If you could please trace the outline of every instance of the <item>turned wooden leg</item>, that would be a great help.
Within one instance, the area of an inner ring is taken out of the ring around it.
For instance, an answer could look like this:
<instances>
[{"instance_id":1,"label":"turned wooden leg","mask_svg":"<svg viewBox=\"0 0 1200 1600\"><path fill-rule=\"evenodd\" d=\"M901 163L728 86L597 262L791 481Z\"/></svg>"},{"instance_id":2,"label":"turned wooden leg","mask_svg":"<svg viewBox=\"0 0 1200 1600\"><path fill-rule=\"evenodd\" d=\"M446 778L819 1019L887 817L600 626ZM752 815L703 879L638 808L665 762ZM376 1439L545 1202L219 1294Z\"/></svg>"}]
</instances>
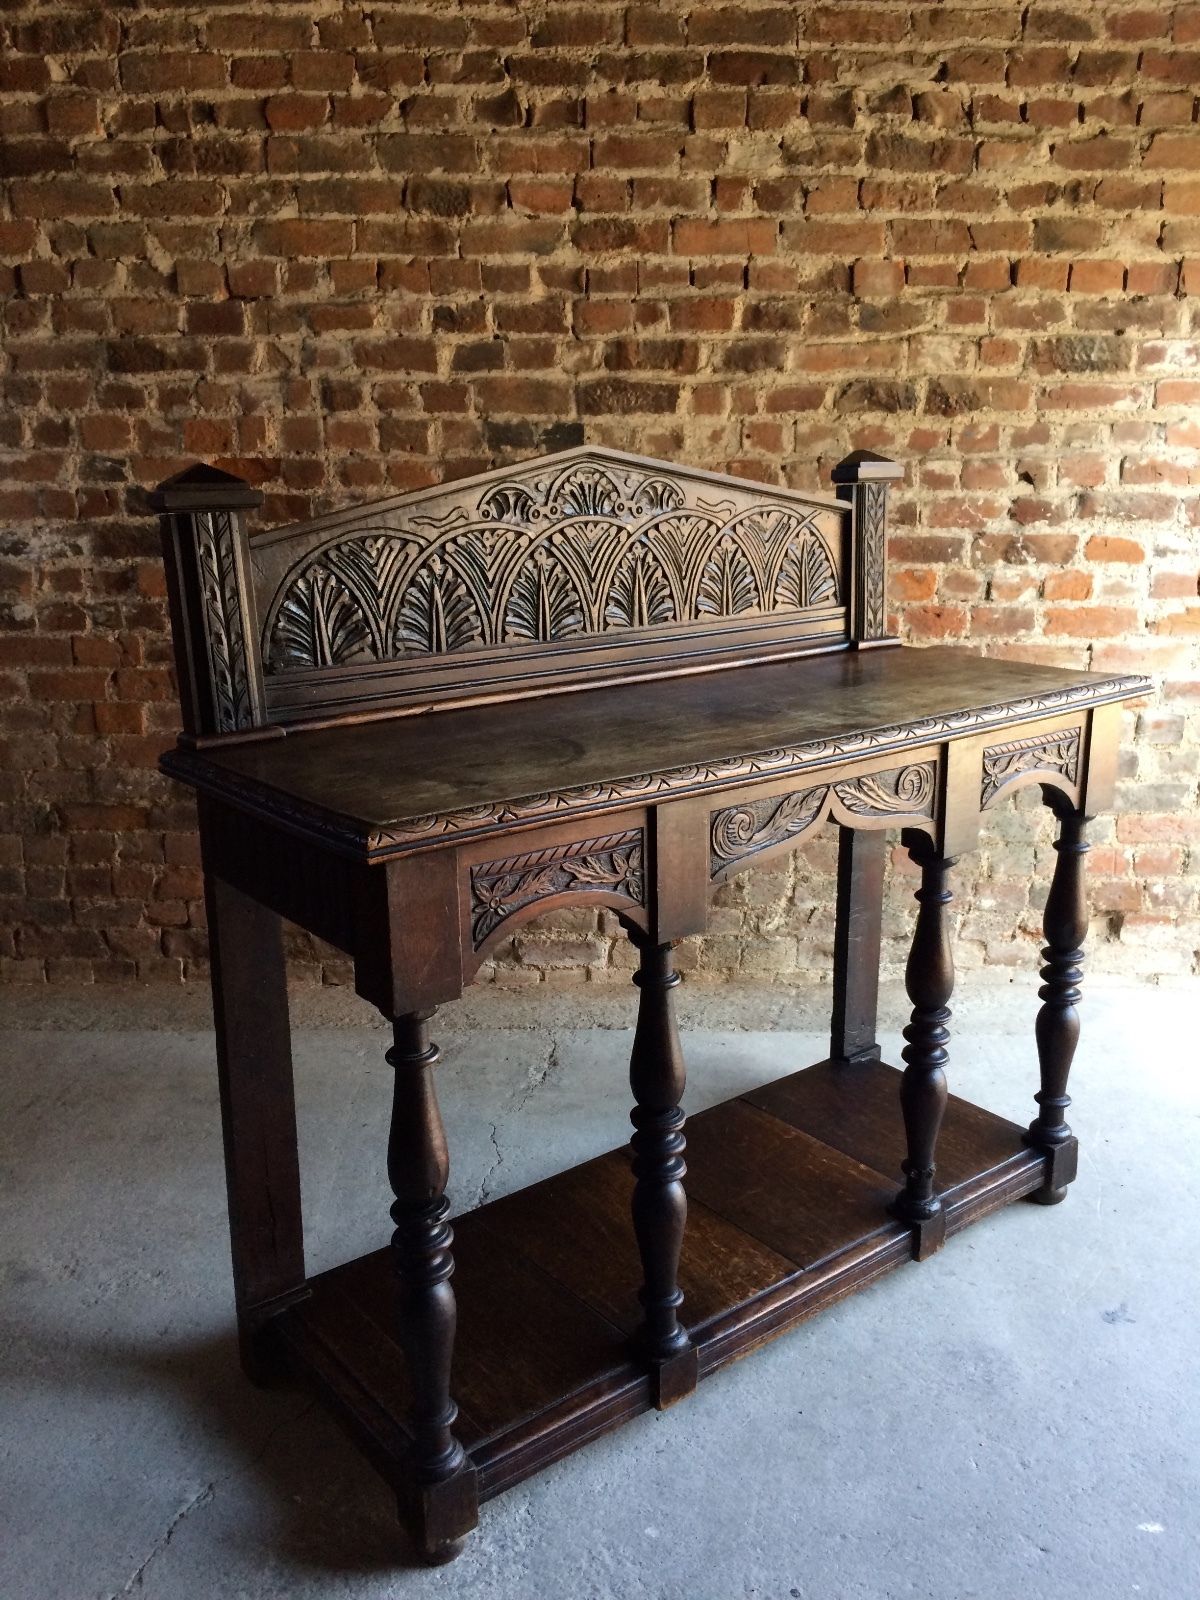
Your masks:
<instances>
[{"instance_id":1,"label":"turned wooden leg","mask_svg":"<svg viewBox=\"0 0 1200 1600\"><path fill-rule=\"evenodd\" d=\"M882 831L844 828L840 829L839 841L830 1054L831 1060L850 1063L880 1059L880 1048L877 1039L877 1010L886 834Z\"/></svg>"},{"instance_id":2,"label":"turned wooden leg","mask_svg":"<svg viewBox=\"0 0 1200 1600\"><path fill-rule=\"evenodd\" d=\"M214 1015L233 1271L242 1367L253 1382L266 1383L278 1374L278 1362L270 1334L270 1318L285 1305L306 1293L303 1233L285 964L280 917L211 873L205 876Z\"/></svg>"},{"instance_id":3,"label":"turned wooden leg","mask_svg":"<svg viewBox=\"0 0 1200 1600\"><path fill-rule=\"evenodd\" d=\"M633 1224L645 1277L639 1295L645 1316L638 1338L639 1348L652 1364L656 1386L655 1404L661 1409L694 1390L698 1376L697 1355L677 1316L683 1297L676 1280L686 1221L684 1115L680 1107L685 1085L685 1070L674 1013L673 991L680 981L673 967L671 945L646 943L641 947L639 972L633 977L640 990L639 1010L629 1077L636 1104L632 1112L635 1185L632 1206Z\"/></svg>"},{"instance_id":4,"label":"turned wooden leg","mask_svg":"<svg viewBox=\"0 0 1200 1600\"><path fill-rule=\"evenodd\" d=\"M1040 1108L1026 1135L1027 1143L1047 1155L1046 1182L1028 1198L1045 1205L1060 1203L1077 1172L1078 1144L1066 1121L1068 1078L1079 1036L1078 1002L1081 996L1083 945L1087 930L1087 912L1084 890L1084 859L1089 847L1084 835L1087 818L1068 808L1057 791L1047 791L1049 801L1060 818L1060 834L1054 846L1057 858L1043 918L1045 940L1039 997L1043 1001L1035 1025L1041 1087L1035 1098Z\"/></svg>"},{"instance_id":5,"label":"turned wooden leg","mask_svg":"<svg viewBox=\"0 0 1200 1600\"><path fill-rule=\"evenodd\" d=\"M410 1506L423 1554L431 1563L450 1559L460 1550L462 1537L476 1525L478 1500L475 1469L452 1431L458 1412L450 1394L451 1365L456 1325L456 1303L451 1283L453 1231L447 1219L448 1153L432 1074L440 1053L428 1036L429 1011L401 1017L394 1022L394 1045L386 1056L396 1075L388 1153L388 1177L395 1199L390 1211L395 1228L391 1245L400 1288L401 1335L412 1388L412 1461L416 1488Z\"/></svg>"},{"instance_id":6,"label":"turned wooden leg","mask_svg":"<svg viewBox=\"0 0 1200 1600\"><path fill-rule=\"evenodd\" d=\"M913 1008L902 1055L906 1064L899 1091L909 1153L902 1166L907 1183L894 1202L893 1214L913 1227L913 1255L920 1261L940 1249L945 1237L944 1205L934 1189L936 1144L948 1094L943 1066L947 1059L949 1000L953 991L954 975L947 908L953 897L946 883L954 858L940 857L924 834L908 843L909 852L922 869L922 885L915 895L920 907L906 971L906 986Z\"/></svg>"}]
</instances>

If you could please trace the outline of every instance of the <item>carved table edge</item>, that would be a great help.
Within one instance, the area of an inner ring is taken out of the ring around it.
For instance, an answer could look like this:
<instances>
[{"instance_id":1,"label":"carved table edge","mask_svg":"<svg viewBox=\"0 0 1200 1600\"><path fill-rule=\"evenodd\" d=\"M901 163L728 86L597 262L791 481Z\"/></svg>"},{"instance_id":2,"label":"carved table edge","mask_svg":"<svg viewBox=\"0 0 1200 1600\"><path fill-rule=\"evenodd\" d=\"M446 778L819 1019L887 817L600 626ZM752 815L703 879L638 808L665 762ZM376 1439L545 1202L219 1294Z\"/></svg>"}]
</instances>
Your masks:
<instances>
[{"instance_id":1,"label":"carved table edge","mask_svg":"<svg viewBox=\"0 0 1200 1600\"><path fill-rule=\"evenodd\" d=\"M1154 690L1153 681L1142 674L1118 675L1012 700L752 753L471 807L402 819L383 827L366 826L349 817L292 797L262 782L215 765L205 753L178 746L160 756L160 770L177 780L359 861L374 863L438 846L605 810L725 790L755 778L770 778L853 760L875 752L883 755L939 739L1016 724L1055 714L1126 700Z\"/></svg>"}]
</instances>

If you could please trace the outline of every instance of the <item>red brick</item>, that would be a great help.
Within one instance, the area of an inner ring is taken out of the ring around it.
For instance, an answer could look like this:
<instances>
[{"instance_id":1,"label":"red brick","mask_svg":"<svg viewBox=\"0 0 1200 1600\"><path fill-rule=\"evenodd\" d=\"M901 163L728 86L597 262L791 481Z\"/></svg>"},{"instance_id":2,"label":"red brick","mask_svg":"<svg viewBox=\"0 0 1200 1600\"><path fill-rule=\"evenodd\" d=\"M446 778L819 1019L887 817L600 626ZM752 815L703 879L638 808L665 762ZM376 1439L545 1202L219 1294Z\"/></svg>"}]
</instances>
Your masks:
<instances>
[{"instance_id":1,"label":"red brick","mask_svg":"<svg viewBox=\"0 0 1200 1600\"><path fill-rule=\"evenodd\" d=\"M852 272L853 292L859 297L890 296L898 294L904 286L904 263L898 260L884 261L859 260L854 265Z\"/></svg>"},{"instance_id":2,"label":"red brick","mask_svg":"<svg viewBox=\"0 0 1200 1600\"><path fill-rule=\"evenodd\" d=\"M226 83L227 63L221 55L196 52L178 53L151 51L138 51L121 54L118 64L122 86L130 90L158 93L174 91L187 92L221 87Z\"/></svg>"},{"instance_id":3,"label":"red brick","mask_svg":"<svg viewBox=\"0 0 1200 1600\"><path fill-rule=\"evenodd\" d=\"M672 229L673 246L677 254L701 256L758 255L774 253L777 241L776 224L772 221L726 219L719 221L681 219L674 222Z\"/></svg>"},{"instance_id":4,"label":"red brick","mask_svg":"<svg viewBox=\"0 0 1200 1600\"><path fill-rule=\"evenodd\" d=\"M1120 292L1124 285L1124 266L1122 262L1089 260L1072 263L1070 275L1070 289L1074 292L1089 294L1106 294Z\"/></svg>"}]
</instances>

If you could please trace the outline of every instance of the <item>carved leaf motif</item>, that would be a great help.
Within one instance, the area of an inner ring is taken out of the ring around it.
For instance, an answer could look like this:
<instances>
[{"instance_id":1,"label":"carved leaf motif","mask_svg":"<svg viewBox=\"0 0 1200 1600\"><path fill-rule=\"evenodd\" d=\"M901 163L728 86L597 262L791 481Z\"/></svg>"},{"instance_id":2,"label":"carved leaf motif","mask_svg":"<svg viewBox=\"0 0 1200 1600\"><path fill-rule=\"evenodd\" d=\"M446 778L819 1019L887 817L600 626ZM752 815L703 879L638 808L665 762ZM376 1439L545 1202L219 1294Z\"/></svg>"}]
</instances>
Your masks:
<instances>
[{"instance_id":1,"label":"carved leaf motif","mask_svg":"<svg viewBox=\"0 0 1200 1600\"><path fill-rule=\"evenodd\" d=\"M828 785L821 785L778 797L770 797L723 809L713 814L711 820L711 874L715 876L730 866L747 860L771 846L801 834L816 821L822 811L829 793Z\"/></svg>"},{"instance_id":2,"label":"carved leaf motif","mask_svg":"<svg viewBox=\"0 0 1200 1600\"><path fill-rule=\"evenodd\" d=\"M198 556L201 597L204 610L216 724L218 731L233 731L253 723L250 701L249 673L236 568L235 533L229 513L215 512L197 518Z\"/></svg>"},{"instance_id":3,"label":"carved leaf motif","mask_svg":"<svg viewBox=\"0 0 1200 1600\"><path fill-rule=\"evenodd\" d=\"M326 667L361 658L376 659L382 654L387 618L411 544L394 536L378 535L348 539L325 550L303 567L286 591L272 629L267 655L271 671Z\"/></svg>"},{"instance_id":4,"label":"carved leaf motif","mask_svg":"<svg viewBox=\"0 0 1200 1600\"><path fill-rule=\"evenodd\" d=\"M1025 774L1059 775L1073 785L1077 779L1080 742L1080 729L1074 728L1030 737L986 748L983 755L983 775L981 789L981 805L986 807L993 803L1005 787Z\"/></svg>"},{"instance_id":5,"label":"carved leaf motif","mask_svg":"<svg viewBox=\"0 0 1200 1600\"><path fill-rule=\"evenodd\" d=\"M711 553L700 575L695 605L696 614L726 617L759 609L759 590L747 556L731 536L725 535Z\"/></svg>"},{"instance_id":6,"label":"carved leaf motif","mask_svg":"<svg viewBox=\"0 0 1200 1600\"><path fill-rule=\"evenodd\" d=\"M646 479L636 487L630 502L631 510L638 514L681 508L685 502L685 497L679 485L666 478L657 477Z\"/></svg>"},{"instance_id":7,"label":"carved leaf motif","mask_svg":"<svg viewBox=\"0 0 1200 1600\"><path fill-rule=\"evenodd\" d=\"M280 584L264 633L265 666L271 673L451 652L509 642L549 643L574 637L804 608L836 600L836 569L818 525L821 512L808 513L763 499L707 500L671 475L587 460L506 477L442 511L436 499L394 528L344 533L338 543L304 556Z\"/></svg>"},{"instance_id":8,"label":"carved leaf motif","mask_svg":"<svg viewBox=\"0 0 1200 1600\"><path fill-rule=\"evenodd\" d=\"M574 583L562 566L540 551L539 556L521 568L513 585L505 615L504 639L536 642L546 642L586 632L583 604Z\"/></svg>"},{"instance_id":9,"label":"carved leaf motif","mask_svg":"<svg viewBox=\"0 0 1200 1600\"><path fill-rule=\"evenodd\" d=\"M838 798L846 809L858 815L931 815L936 782L936 769L933 762L911 764L889 772L866 775L837 784L834 788Z\"/></svg>"},{"instance_id":10,"label":"carved leaf motif","mask_svg":"<svg viewBox=\"0 0 1200 1600\"><path fill-rule=\"evenodd\" d=\"M275 669L308 668L332 665L370 654L371 639L368 627L352 596L328 569L315 567L296 582L279 612L272 638L271 661Z\"/></svg>"},{"instance_id":11,"label":"carved leaf motif","mask_svg":"<svg viewBox=\"0 0 1200 1600\"><path fill-rule=\"evenodd\" d=\"M859 530L864 637L870 639L883 637L886 627L885 577L886 573L886 485L869 482L859 487L858 509L860 516Z\"/></svg>"},{"instance_id":12,"label":"carved leaf motif","mask_svg":"<svg viewBox=\"0 0 1200 1600\"><path fill-rule=\"evenodd\" d=\"M484 626L463 578L438 557L434 557L424 566L418 568L398 607L392 637L393 650L398 654L415 653L442 653L465 649L482 642Z\"/></svg>"},{"instance_id":13,"label":"carved leaf motif","mask_svg":"<svg viewBox=\"0 0 1200 1600\"><path fill-rule=\"evenodd\" d=\"M831 603L836 600L836 579L832 561L823 540L816 534L808 532L803 536L789 543L780 566L772 600L775 608L802 610L810 606Z\"/></svg>"},{"instance_id":14,"label":"carved leaf motif","mask_svg":"<svg viewBox=\"0 0 1200 1600\"><path fill-rule=\"evenodd\" d=\"M610 584L604 614L605 626L609 628L638 628L678 620L670 585L657 558L646 544L639 543L631 546L622 558Z\"/></svg>"},{"instance_id":15,"label":"carved leaf motif","mask_svg":"<svg viewBox=\"0 0 1200 1600\"><path fill-rule=\"evenodd\" d=\"M636 904L644 904L643 837L641 828L612 835L575 842L475 866L471 871L472 937L477 950L497 926L518 911L553 895L571 891L603 891Z\"/></svg>"},{"instance_id":16,"label":"carved leaf motif","mask_svg":"<svg viewBox=\"0 0 1200 1600\"><path fill-rule=\"evenodd\" d=\"M501 483L488 490L480 499L478 510L480 517L485 520L521 524L529 523L538 508L538 503L533 493L522 484Z\"/></svg>"},{"instance_id":17,"label":"carved leaf motif","mask_svg":"<svg viewBox=\"0 0 1200 1600\"><path fill-rule=\"evenodd\" d=\"M618 516L627 509L620 487L606 467L591 465L571 467L557 482L551 491L548 508L553 515L561 517L582 516Z\"/></svg>"}]
</instances>

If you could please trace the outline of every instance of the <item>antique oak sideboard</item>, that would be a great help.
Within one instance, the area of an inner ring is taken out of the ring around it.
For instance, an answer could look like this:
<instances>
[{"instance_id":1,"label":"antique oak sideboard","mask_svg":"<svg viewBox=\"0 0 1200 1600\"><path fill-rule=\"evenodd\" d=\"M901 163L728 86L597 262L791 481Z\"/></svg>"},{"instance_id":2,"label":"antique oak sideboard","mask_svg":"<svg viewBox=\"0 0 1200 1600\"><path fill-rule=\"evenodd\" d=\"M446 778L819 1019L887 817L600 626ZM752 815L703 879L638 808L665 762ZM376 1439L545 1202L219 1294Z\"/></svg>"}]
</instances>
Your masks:
<instances>
[{"instance_id":1,"label":"antique oak sideboard","mask_svg":"<svg viewBox=\"0 0 1200 1600\"><path fill-rule=\"evenodd\" d=\"M1060 1201L1076 1170L1076 1144L1065 1119L1086 918L1082 882L1085 821L1112 798L1121 706L1149 683L901 646L887 635L886 508L897 465L862 451L835 468L836 496L804 494L601 449L582 448L288 527L247 532L259 493L217 469L196 466L158 488L185 733L161 765L199 793L237 1316L244 1367L256 1379L286 1369L315 1387L391 1483L427 1560L448 1559L477 1521L478 1503L639 1412L684 1400L703 1376L1010 1200ZM523 921L566 905L609 908L639 950L631 1144L450 1222L430 1023ZM673 943L704 931L712 890L747 865L794 846L830 819L840 828L830 1058L693 1117L684 1140L684 1062L673 1013ZM288 918L351 956L357 992L392 1021L391 1246L309 1279L305 1268L281 919ZM1027 1131L947 1094L951 870L994 805L1034 784L1059 819L1037 1024L1038 1110ZM876 1016L885 832L892 827L921 869L902 1073L880 1061Z\"/></svg>"}]
</instances>

